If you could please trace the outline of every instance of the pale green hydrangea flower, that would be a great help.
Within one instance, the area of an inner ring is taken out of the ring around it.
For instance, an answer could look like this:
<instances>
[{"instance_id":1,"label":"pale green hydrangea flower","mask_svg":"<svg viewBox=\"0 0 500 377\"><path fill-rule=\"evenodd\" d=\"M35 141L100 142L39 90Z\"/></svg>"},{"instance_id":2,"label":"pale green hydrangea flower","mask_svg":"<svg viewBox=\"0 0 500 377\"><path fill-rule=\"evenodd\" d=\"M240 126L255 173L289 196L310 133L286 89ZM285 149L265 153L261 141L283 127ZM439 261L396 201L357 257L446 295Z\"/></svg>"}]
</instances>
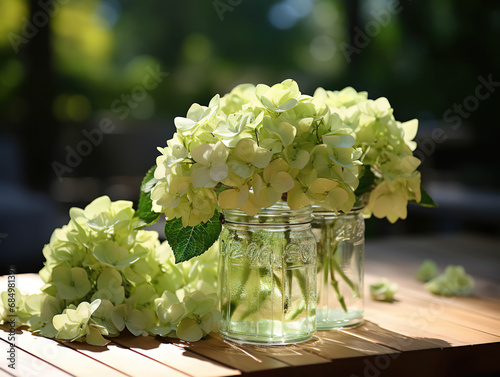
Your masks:
<instances>
[{"instance_id":1,"label":"pale green hydrangea flower","mask_svg":"<svg viewBox=\"0 0 500 377\"><path fill-rule=\"evenodd\" d=\"M442 296L467 296L473 294L475 282L472 276L466 273L464 267L451 265L446 268L444 273L432 279L424 285L425 287L434 294Z\"/></svg>"},{"instance_id":2,"label":"pale green hydrangea flower","mask_svg":"<svg viewBox=\"0 0 500 377\"><path fill-rule=\"evenodd\" d=\"M91 317L100 304L100 300L96 300L92 303L84 302L80 303L77 308L73 305L71 305L61 314L55 315L52 321L53 325L57 332L56 337L59 339L74 341L84 337L87 343L94 345L104 345L109 342L101 336L109 334L105 327L98 325Z\"/></svg>"},{"instance_id":3,"label":"pale green hydrangea flower","mask_svg":"<svg viewBox=\"0 0 500 377\"><path fill-rule=\"evenodd\" d=\"M314 96L302 95L295 80L286 80L272 86L247 84L239 85L220 99L215 96L207 107L195 104L189 110L186 118L176 118L177 131L165 148L161 148L154 176L155 180L151 195L154 211L164 213L168 221L181 217L183 226L194 226L211 219L216 210L227 209L240 209L248 215L252 215L286 197L290 208L298 208L312 204L322 205L334 211L349 211L356 199L354 193L358 183L358 169L363 148L356 146L356 135L350 124L344 122L339 109L328 103L328 93L319 93ZM318 180L309 190L309 175L314 169ZM354 89L343 92L347 96L356 97Z\"/></svg>"},{"instance_id":4,"label":"pale green hydrangea flower","mask_svg":"<svg viewBox=\"0 0 500 377\"><path fill-rule=\"evenodd\" d=\"M303 95L294 80L286 80L273 86L245 84L239 85L220 99L216 95L207 107L194 104L188 112L187 118L176 118L177 132L160 152L155 173L155 185L151 194L154 211L164 213L168 221L180 217L184 226L193 226L211 219L215 210L228 209L240 209L250 216L275 203L275 198L286 198L289 206L296 209L311 204L322 206L333 211L349 212L356 203L364 206L364 214L387 219L391 222L406 218L408 201L421 202L420 175L417 169L420 162L413 154L418 123L416 119L401 123L394 118L392 107L386 98L369 99L367 94L348 87L340 91L329 91L318 87L313 96ZM264 177L264 173L274 162L280 160L287 164L272 183ZM322 196L310 188L312 170L316 175L315 179L330 180L330 184L321 183L325 188ZM358 192L359 180L365 175L373 179ZM204 210L196 212L192 204L195 199L204 204ZM227 149L219 148L221 152L212 157L212 151L221 142ZM194 193L197 186L208 190ZM284 181L276 186L278 178Z\"/></svg>"},{"instance_id":5,"label":"pale green hydrangea flower","mask_svg":"<svg viewBox=\"0 0 500 377\"><path fill-rule=\"evenodd\" d=\"M379 218L387 218L391 223L407 217L407 206L409 201L421 202L420 183L420 174L417 170L420 162L413 154L417 144L413 141L418 128L418 121L415 119L402 123L395 120L392 107L387 99L382 97L375 100L368 99L367 92L356 92L353 88L349 87L339 91L333 92L318 88L315 94L323 97L331 107L335 107L343 122L356 134L356 146L362 149L360 160L364 165L369 167L375 179L364 195L363 201L366 205L363 211L366 216L374 215Z\"/></svg>"},{"instance_id":6,"label":"pale green hydrangea flower","mask_svg":"<svg viewBox=\"0 0 500 377\"><path fill-rule=\"evenodd\" d=\"M173 253L167 243L160 244L157 233L138 229L138 220L130 202L124 201L113 202L106 196L95 200L84 209L74 208L70 211L70 222L60 229L56 229L43 251L46 258L45 267L39 272L44 284L41 294L24 295L16 288L11 295L15 301L16 326L29 325L30 330L39 335L72 341L84 341L96 345L104 345L109 341L104 338L118 336L125 328L135 335L160 335L178 337L191 341L197 340L216 329L216 322L221 318L216 305L217 275L217 244L201 256L184 263L175 264ZM0 323L9 321L10 308L8 292L1 292L0 297ZM194 200L195 205L202 209L203 205ZM173 301L166 300L173 297L177 298Z\"/></svg>"},{"instance_id":7,"label":"pale green hydrangea flower","mask_svg":"<svg viewBox=\"0 0 500 377\"><path fill-rule=\"evenodd\" d=\"M395 295L398 289L398 284L397 284L386 279L383 279L375 283L369 285L369 287L371 298L377 301L393 302L395 299Z\"/></svg>"},{"instance_id":8,"label":"pale green hydrangea flower","mask_svg":"<svg viewBox=\"0 0 500 377\"><path fill-rule=\"evenodd\" d=\"M437 265L434 261L427 259L426 258L418 270L416 274L416 278L420 281L425 283L434 278L438 275L438 269Z\"/></svg>"}]
</instances>

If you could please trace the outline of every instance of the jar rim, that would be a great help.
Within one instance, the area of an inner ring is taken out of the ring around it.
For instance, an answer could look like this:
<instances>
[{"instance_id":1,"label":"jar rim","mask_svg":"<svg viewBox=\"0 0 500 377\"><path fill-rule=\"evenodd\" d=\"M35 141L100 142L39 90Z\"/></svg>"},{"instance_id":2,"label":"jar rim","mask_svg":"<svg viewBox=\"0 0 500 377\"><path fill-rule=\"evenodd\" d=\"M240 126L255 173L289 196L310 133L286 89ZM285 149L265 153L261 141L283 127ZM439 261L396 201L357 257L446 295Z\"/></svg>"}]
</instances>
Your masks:
<instances>
[{"instance_id":1,"label":"jar rim","mask_svg":"<svg viewBox=\"0 0 500 377\"><path fill-rule=\"evenodd\" d=\"M250 216L240 209L224 209L222 212L224 216L224 221L230 223L245 223L254 224L254 223L270 225L297 224L303 224L311 222L313 218L312 211L312 207L310 205L296 209L291 209L286 202L281 200L267 208L261 208L259 212L254 216Z\"/></svg>"},{"instance_id":2,"label":"jar rim","mask_svg":"<svg viewBox=\"0 0 500 377\"><path fill-rule=\"evenodd\" d=\"M357 207L353 207L350 211L346 213L341 211L337 212L334 211L320 206L314 205L312 206L313 216L316 213L320 215L329 216L337 216L355 214L359 213L365 208L365 204Z\"/></svg>"}]
</instances>

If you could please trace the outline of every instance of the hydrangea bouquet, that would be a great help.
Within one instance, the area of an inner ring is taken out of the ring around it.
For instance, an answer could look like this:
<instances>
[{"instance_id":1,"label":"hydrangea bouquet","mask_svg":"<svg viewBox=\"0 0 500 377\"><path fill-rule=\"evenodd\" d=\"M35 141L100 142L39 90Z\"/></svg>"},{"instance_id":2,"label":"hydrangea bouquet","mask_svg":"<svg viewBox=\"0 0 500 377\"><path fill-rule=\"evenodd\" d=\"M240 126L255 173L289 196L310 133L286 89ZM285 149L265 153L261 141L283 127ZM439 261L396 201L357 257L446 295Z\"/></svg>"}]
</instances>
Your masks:
<instances>
[{"instance_id":1,"label":"hydrangea bouquet","mask_svg":"<svg viewBox=\"0 0 500 377\"><path fill-rule=\"evenodd\" d=\"M193 104L185 117L176 117L175 122L177 131L160 152L156 166L151 169L143 182L139 213L145 223L155 222L161 212L165 214L167 221L165 233L178 262L203 253L217 238L220 232L219 215L223 209L239 209L251 216L283 199L292 210L312 204L336 212L348 213L356 203L366 202L365 212L380 217L386 217L392 222L406 217L406 208L408 201L424 204L433 204L426 194L423 201L420 185L419 160L411 155L417 144L413 141L418 125L416 119L402 124L394 119L393 110L386 99L368 100L366 92L357 92L351 87L335 93L318 87L313 96L301 94L296 82L289 79L271 87L264 85L241 84L221 98L216 94L207 106Z\"/></svg>"},{"instance_id":2,"label":"hydrangea bouquet","mask_svg":"<svg viewBox=\"0 0 500 377\"><path fill-rule=\"evenodd\" d=\"M149 334L182 338L191 341L199 340L213 329L220 316L217 308L217 251L211 251L186 263L175 265L171 250L167 243L160 244L157 232L137 229L138 219L130 201L111 202L106 195L95 200L84 209L72 208L70 212L71 219L67 225L55 230L49 242L42 250L46 258L45 267L39 272L44 284L39 294L22 294L16 287L14 292L1 292L0 309L0 322L10 321L11 302L15 302L16 326L27 325L34 333L48 337L71 341L82 340L94 345L104 345L110 341L102 336L115 337L124 329L137 336Z\"/></svg>"},{"instance_id":3,"label":"hydrangea bouquet","mask_svg":"<svg viewBox=\"0 0 500 377\"><path fill-rule=\"evenodd\" d=\"M382 97L375 100L368 99L367 92L356 92L351 86L339 91L328 91L321 88L316 89L315 95L322 96L341 118L342 122L354 132L356 137L356 147L360 148L362 152L360 158L362 165L358 173L361 183L356 192L360 206L364 205L364 212L367 217L373 215L379 218L386 218L392 223L406 218L408 201L425 206L436 206L428 194L421 188L420 179L420 173L417 169L420 164L420 160L412 155L417 145L413 140L416 135L418 127L418 120L414 119L403 123L398 121L394 117L392 108L388 100Z\"/></svg>"},{"instance_id":4,"label":"hydrangea bouquet","mask_svg":"<svg viewBox=\"0 0 500 377\"><path fill-rule=\"evenodd\" d=\"M244 84L238 86L221 98L217 94L206 107L194 103L189 110L186 118L175 118L177 131L157 159L157 165L145 180L142 200L145 209L152 207L153 212L165 214L167 219L165 233L178 261L185 260L202 252L216 240L220 231L219 214L222 209L240 209L248 215L255 215L260 209L269 207L283 199L293 210L313 203L337 211L348 211L357 199L354 192L358 184L357 173L362 150L355 147L355 135L352 129L344 124L340 116L327 102L323 96L302 95L295 80L287 80L273 86ZM147 223L155 216L145 211L144 219ZM194 233L198 237L188 237L181 233Z\"/></svg>"}]
</instances>

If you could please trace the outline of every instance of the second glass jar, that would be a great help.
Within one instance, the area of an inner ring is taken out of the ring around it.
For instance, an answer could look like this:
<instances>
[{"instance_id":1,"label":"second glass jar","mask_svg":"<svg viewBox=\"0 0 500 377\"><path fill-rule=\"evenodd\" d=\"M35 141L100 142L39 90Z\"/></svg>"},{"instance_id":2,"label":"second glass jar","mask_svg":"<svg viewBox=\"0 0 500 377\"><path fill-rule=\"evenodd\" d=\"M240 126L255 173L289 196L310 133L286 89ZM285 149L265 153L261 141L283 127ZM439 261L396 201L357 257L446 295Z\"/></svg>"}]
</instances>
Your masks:
<instances>
[{"instance_id":1,"label":"second glass jar","mask_svg":"<svg viewBox=\"0 0 500 377\"><path fill-rule=\"evenodd\" d=\"M346 214L341 213L337 214L319 207L314 207L313 231L316 237L318 258L317 267L317 328L323 330L333 329L353 326L362 322L364 311L363 291L364 269L364 238L365 228L364 219L361 213L361 209L354 210Z\"/></svg>"}]
</instances>

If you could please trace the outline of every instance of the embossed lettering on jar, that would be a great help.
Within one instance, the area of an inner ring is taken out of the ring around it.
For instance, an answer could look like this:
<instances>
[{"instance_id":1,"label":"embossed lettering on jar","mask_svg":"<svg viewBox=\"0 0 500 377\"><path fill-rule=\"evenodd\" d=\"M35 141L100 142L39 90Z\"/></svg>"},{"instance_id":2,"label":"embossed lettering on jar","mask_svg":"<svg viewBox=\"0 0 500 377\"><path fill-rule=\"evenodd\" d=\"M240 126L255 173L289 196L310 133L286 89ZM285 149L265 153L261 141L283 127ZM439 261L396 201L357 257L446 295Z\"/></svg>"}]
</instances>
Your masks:
<instances>
[{"instance_id":1,"label":"embossed lettering on jar","mask_svg":"<svg viewBox=\"0 0 500 377\"><path fill-rule=\"evenodd\" d=\"M219 290L221 310L223 318L219 325L220 334L223 338L238 342L273 345L293 343L309 339L316 332L316 241L311 230L311 207L292 210L282 201L260 212L255 216L249 216L238 210L228 210L224 211L225 223L220 237Z\"/></svg>"}]
</instances>

